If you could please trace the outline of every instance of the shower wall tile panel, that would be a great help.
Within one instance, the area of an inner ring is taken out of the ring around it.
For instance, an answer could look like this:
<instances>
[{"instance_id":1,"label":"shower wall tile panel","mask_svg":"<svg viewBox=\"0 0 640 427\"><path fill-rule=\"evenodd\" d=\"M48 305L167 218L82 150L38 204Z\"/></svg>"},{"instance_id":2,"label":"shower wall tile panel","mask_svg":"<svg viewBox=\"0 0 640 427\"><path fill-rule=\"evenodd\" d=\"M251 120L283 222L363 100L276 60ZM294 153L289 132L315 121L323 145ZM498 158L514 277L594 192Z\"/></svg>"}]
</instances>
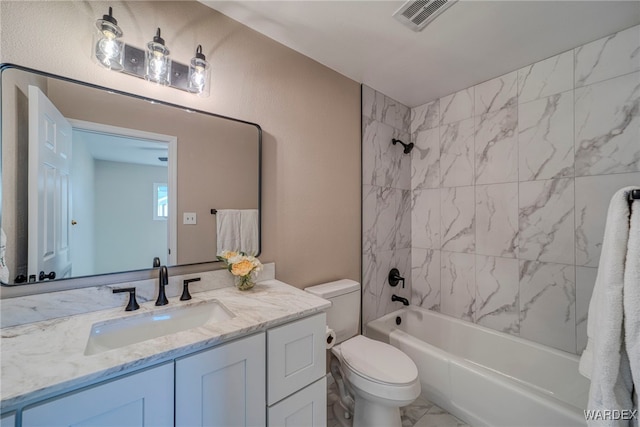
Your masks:
<instances>
[{"instance_id":1,"label":"shower wall tile panel","mask_svg":"<svg viewBox=\"0 0 640 427\"><path fill-rule=\"evenodd\" d=\"M474 100L474 92L473 88L469 88L444 97L439 100L440 106L440 125L447 124L469 118L473 116Z\"/></svg>"},{"instance_id":2,"label":"shower wall tile panel","mask_svg":"<svg viewBox=\"0 0 640 427\"><path fill-rule=\"evenodd\" d=\"M513 105L497 111L488 113L475 117L475 184L483 184L513 182L517 182L518 178L517 113L517 106Z\"/></svg>"},{"instance_id":3,"label":"shower wall tile panel","mask_svg":"<svg viewBox=\"0 0 640 427\"><path fill-rule=\"evenodd\" d=\"M411 153L411 186L412 190L435 188L439 188L440 178L440 141L439 128L422 130L414 133L413 141L415 145Z\"/></svg>"},{"instance_id":4,"label":"shower wall tile panel","mask_svg":"<svg viewBox=\"0 0 640 427\"><path fill-rule=\"evenodd\" d=\"M640 71L580 88L575 90L575 164L576 176L597 175L640 171L640 151L638 147L640 143Z\"/></svg>"},{"instance_id":5,"label":"shower wall tile panel","mask_svg":"<svg viewBox=\"0 0 640 427\"><path fill-rule=\"evenodd\" d=\"M574 67L574 56L573 51L568 51L561 54L533 64L518 70L518 103L522 104L527 102L546 97L573 89Z\"/></svg>"},{"instance_id":6,"label":"shower wall tile panel","mask_svg":"<svg viewBox=\"0 0 640 427\"><path fill-rule=\"evenodd\" d=\"M518 199L518 183L507 183L503 184L481 185L475 186L476 232L476 254L516 258L518 245L518 210L513 201Z\"/></svg>"},{"instance_id":7,"label":"shower wall tile panel","mask_svg":"<svg viewBox=\"0 0 640 427\"><path fill-rule=\"evenodd\" d=\"M519 184L519 258L523 259L574 264L575 260L574 251L574 178L569 178L551 180L523 182Z\"/></svg>"},{"instance_id":8,"label":"shower wall tile panel","mask_svg":"<svg viewBox=\"0 0 640 427\"><path fill-rule=\"evenodd\" d=\"M475 255L471 254L442 251L441 256L441 302L440 311L445 314L461 319L473 322L475 315L476 283L475 282Z\"/></svg>"},{"instance_id":9,"label":"shower wall tile panel","mask_svg":"<svg viewBox=\"0 0 640 427\"><path fill-rule=\"evenodd\" d=\"M575 281L575 267L572 265L520 260L520 337L542 343L569 352L576 352Z\"/></svg>"},{"instance_id":10,"label":"shower wall tile panel","mask_svg":"<svg viewBox=\"0 0 640 427\"><path fill-rule=\"evenodd\" d=\"M464 120L440 126L440 183L442 187L446 187L469 186L474 184L474 119L470 118Z\"/></svg>"},{"instance_id":11,"label":"shower wall tile panel","mask_svg":"<svg viewBox=\"0 0 640 427\"><path fill-rule=\"evenodd\" d=\"M574 108L573 91L568 91L518 105L518 114L519 180L524 181L569 177L574 177L574 165L573 120Z\"/></svg>"},{"instance_id":12,"label":"shower wall tile panel","mask_svg":"<svg viewBox=\"0 0 640 427\"><path fill-rule=\"evenodd\" d=\"M584 177L577 177L575 185L576 251L576 262L577 266L598 267L603 239L608 208L611 198L618 189L628 186L640 185L640 172L631 173Z\"/></svg>"},{"instance_id":13,"label":"shower wall tile panel","mask_svg":"<svg viewBox=\"0 0 640 427\"><path fill-rule=\"evenodd\" d=\"M440 101L434 101L415 108L411 109L410 115L411 119L410 128L410 132L413 134L429 129L438 128L440 122L439 115Z\"/></svg>"},{"instance_id":14,"label":"shower wall tile panel","mask_svg":"<svg viewBox=\"0 0 640 427\"><path fill-rule=\"evenodd\" d=\"M495 78L412 109L409 127L392 130L398 134L409 132L417 146L411 156L411 259L410 274L412 281L411 300L414 304L579 355L586 343L586 327L588 307L597 271L609 200L619 188L640 183L640 25ZM391 170L379 172L381 187L401 188L392 165L379 161ZM371 91L371 100L364 103L365 114L374 115L385 96ZM391 260L397 262L406 238L396 239ZM376 314L400 306L388 303L386 292ZM402 221L395 224L397 234L407 219L402 207ZM385 230L380 227L381 241L387 242ZM364 242L372 239L365 233Z\"/></svg>"},{"instance_id":15,"label":"shower wall tile panel","mask_svg":"<svg viewBox=\"0 0 640 427\"><path fill-rule=\"evenodd\" d=\"M635 26L574 49L575 59L575 87L585 86L611 78L623 75L640 70L640 50L638 46L640 38L640 26Z\"/></svg>"},{"instance_id":16,"label":"shower wall tile panel","mask_svg":"<svg viewBox=\"0 0 640 427\"><path fill-rule=\"evenodd\" d=\"M515 259L478 255L476 255L476 306L475 321L480 325L515 335L519 335L519 289L518 285L519 269L519 261Z\"/></svg>"},{"instance_id":17,"label":"shower wall tile panel","mask_svg":"<svg viewBox=\"0 0 640 427\"><path fill-rule=\"evenodd\" d=\"M441 253L439 250L415 248L412 248L412 262L411 266L412 282L412 287L411 304L436 311L440 311L441 294L440 262Z\"/></svg>"},{"instance_id":18,"label":"shower wall tile panel","mask_svg":"<svg viewBox=\"0 0 640 427\"><path fill-rule=\"evenodd\" d=\"M362 317L364 328L367 322L402 307L401 303L391 301L391 295L396 294L411 300L412 270L411 272L412 216L413 212L411 154L403 154L403 146L391 144L394 137L406 143L412 142L410 135L411 110L383 94L363 85L362 90L362 228ZM439 162L439 142L437 138L433 141L425 140L423 145L414 149L413 153L425 152L423 167L430 169ZM396 267L405 279L405 287L391 288L388 283L389 269ZM437 171L429 171L414 179L421 181L426 189L433 180L437 198L439 178ZM439 209L434 227L439 231ZM434 114L437 128L437 108Z\"/></svg>"},{"instance_id":19,"label":"shower wall tile panel","mask_svg":"<svg viewBox=\"0 0 640 427\"><path fill-rule=\"evenodd\" d=\"M510 106L515 106L517 101L517 72L512 72L505 75L485 82L474 87L475 94L474 99L475 103L474 108L474 116L476 116L491 112L497 111Z\"/></svg>"}]
</instances>

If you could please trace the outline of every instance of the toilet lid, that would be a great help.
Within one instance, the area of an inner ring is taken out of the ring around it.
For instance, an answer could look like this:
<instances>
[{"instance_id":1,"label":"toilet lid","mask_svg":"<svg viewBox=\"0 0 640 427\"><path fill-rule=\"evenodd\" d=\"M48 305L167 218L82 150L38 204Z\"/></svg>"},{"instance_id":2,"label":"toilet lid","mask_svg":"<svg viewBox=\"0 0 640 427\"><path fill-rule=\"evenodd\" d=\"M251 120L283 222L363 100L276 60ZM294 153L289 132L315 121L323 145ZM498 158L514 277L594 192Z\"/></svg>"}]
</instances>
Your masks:
<instances>
[{"instance_id":1,"label":"toilet lid","mask_svg":"<svg viewBox=\"0 0 640 427\"><path fill-rule=\"evenodd\" d=\"M417 368L415 364L408 356L398 349L388 344L359 335L348 340L341 344L341 354L344 362L357 374L376 382L380 382L390 384L407 384L415 381L418 375Z\"/></svg>"}]
</instances>

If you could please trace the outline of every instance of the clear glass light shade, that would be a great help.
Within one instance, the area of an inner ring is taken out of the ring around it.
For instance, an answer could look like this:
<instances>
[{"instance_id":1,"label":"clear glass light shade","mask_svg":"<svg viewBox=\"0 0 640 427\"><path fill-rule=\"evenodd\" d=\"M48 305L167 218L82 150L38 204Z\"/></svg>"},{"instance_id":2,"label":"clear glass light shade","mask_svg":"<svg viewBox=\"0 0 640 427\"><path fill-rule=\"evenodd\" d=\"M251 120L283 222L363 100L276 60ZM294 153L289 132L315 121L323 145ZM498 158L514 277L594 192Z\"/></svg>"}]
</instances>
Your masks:
<instances>
[{"instance_id":1,"label":"clear glass light shade","mask_svg":"<svg viewBox=\"0 0 640 427\"><path fill-rule=\"evenodd\" d=\"M146 64L146 72L145 79L162 85L169 85L170 81L170 75L171 61L169 57L169 50L162 44L153 41L148 43L147 47Z\"/></svg>"},{"instance_id":2,"label":"clear glass light shade","mask_svg":"<svg viewBox=\"0 0 640 427\"><path fill-rule=\"evenodd\" d=\"M100 65L111 70L119 71L123 69L123 61L124 43L120 39L122 32L116 24L103 19L97 19L96 24L98 30L94 38L94 54L95 58Z\"/></svg>"},{"instance_id":3,"label":"clear glass light shade","mask_svg":"<svg viewBox=\"0 0 640 427\"><path fill-rule=\"evenodd\" d=\"M202 97L208 97L210 88L210 65L206 60L198 57L193 57L190 63L188 79L188 90Z\"/></svg>"}]
</instances>

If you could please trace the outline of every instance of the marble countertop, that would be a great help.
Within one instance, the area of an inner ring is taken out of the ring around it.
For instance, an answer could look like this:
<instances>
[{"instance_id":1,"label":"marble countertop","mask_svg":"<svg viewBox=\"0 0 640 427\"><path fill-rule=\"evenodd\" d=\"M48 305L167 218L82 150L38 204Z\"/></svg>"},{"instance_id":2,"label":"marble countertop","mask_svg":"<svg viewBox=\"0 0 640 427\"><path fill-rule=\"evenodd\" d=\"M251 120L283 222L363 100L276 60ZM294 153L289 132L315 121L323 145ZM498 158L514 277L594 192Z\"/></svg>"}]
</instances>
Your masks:
<instances>
[{"instance_id":1,"label":"marble countertop","mask_svg":"<svg viewBox=\"0 0 640 427\"><path fill-rule=\"evenodd\" d=\"M233 287L229 287L193 294L193 299L182 302L176 297L170 298L168 306L156 307L152 301L141 304L139 311L125 312L123 307L64 317L16 326L1 329L0 389L1 393L0 409L5 410L76 387L110 378L121 372L145 367L193 352L327 309L330 302L276 280L260 281L251 291L239 291ZM88 356L84 354L90 332L93 324L171 307L201 303L210 300L217 300L235 316L225 321L209 323L199 327Z\"/></svg>"}]
</instances>

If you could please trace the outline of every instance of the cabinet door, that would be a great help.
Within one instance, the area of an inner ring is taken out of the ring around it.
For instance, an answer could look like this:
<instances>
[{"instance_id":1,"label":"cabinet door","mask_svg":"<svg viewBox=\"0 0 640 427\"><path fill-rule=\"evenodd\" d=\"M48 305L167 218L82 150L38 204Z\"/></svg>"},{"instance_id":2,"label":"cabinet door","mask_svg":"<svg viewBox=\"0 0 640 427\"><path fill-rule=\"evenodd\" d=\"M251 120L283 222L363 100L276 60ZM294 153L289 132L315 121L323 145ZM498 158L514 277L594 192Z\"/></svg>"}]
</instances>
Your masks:
<instances>
[{"instance_id":1,"label":"cabinet door","mask_svg":"<svg viewBox=\"0 0 640 427\"><path fill-rule=\"evenodd\" d=\"M22 427L41 426L79 426L158 427L173 427L173 379L173 363L169 363L86 389L23 410Z\"/></svg>"},{"instance_id":2,"label":"cabinet door","mask_svg":"<svg viewBox=\"0 0 640 427\"><path fill-rule=\"evenodd\" d=\"M325 341L326 319L325 313L321 313L310 317L268 330L267 335L268 339L267 343L268 353L267 361L268 371L268 404L272 405L325 375L326 367L326 346Z\"/></svg>"},{"instance_id":3,"label":"cabinet door","mask_svg":"<svg viewBox=\"0 0 640 427\"><path fill-rule=\"evenodd\" d=\"M326 377L323 378L283 400L275 405L268 408L268 427L325 427L327 422L326 418L327 414L326 401Z\"/></svg>"},{"instance_id":4,"label":"cabinet door","mask_svg":"<svg viewBox=\"0 0 640 427\"><path fill-rule=\"evenodd\" d=\"M224 427L247 426L264 426L266 418L265 379L265 334L260 333L176 361L176 426L217 426Z\"/></svg>"}]
</instances>

